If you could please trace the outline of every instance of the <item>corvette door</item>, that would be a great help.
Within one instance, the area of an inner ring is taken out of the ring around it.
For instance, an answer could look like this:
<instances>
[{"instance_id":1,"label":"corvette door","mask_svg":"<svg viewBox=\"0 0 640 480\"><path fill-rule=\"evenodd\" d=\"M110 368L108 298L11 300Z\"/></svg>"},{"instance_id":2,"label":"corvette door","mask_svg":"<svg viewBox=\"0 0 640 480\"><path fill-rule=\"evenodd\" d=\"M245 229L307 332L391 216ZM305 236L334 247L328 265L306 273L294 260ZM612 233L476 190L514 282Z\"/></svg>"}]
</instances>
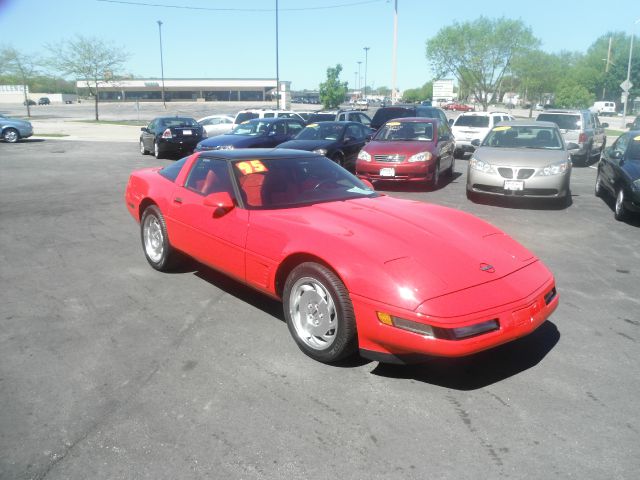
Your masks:
<instances>
[{"instance_id":1,"label":"corvette door","mask_svg":"<svg viewBox=\"0 0 640 480\"><path fill-rule=\"evenodd\" d=\"M245 276L245 247L247 231L248 211L236 207L221 215L212 207L204 204L205 197L213 193L228 192L231 197L235 199L226 161L208 158L198 158L191 170L184 185L175 188L169 213L172 223L171 240L175 247L211 267L243 280Z\"/></svg>"}]
</instances>

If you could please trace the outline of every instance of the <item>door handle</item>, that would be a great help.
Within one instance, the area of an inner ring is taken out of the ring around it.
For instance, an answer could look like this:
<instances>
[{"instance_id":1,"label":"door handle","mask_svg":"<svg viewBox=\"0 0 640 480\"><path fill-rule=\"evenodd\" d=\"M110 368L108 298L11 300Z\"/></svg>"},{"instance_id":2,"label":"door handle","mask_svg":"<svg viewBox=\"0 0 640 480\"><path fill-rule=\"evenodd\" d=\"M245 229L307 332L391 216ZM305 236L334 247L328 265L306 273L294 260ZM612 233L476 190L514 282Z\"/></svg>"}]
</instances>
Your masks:
<instances>
[{"instance_id":1,"label":"door handle","mask_svg":"<svg viewBox=\"0 0 640 480\"><path fill-rule=\"evenodd\" d=\"M178 197L175 197L173 201L178 204L182 204L183 202L182 198Z\"/></svg>"}]
</instances>

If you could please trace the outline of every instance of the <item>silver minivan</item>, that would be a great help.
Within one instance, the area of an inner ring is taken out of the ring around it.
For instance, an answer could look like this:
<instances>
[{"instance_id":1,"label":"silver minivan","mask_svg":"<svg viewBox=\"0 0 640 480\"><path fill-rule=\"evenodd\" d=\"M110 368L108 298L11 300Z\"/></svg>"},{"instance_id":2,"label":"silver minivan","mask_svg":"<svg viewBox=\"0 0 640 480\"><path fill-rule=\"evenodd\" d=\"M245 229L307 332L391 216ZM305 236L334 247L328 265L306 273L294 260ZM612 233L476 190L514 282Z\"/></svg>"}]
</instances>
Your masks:
<instances>
[{"instance_id":1,"label":"silver minivan","mask_svg":"<svg viewBox=\"0 0 640 480\"><path fill-rule=\"evenodd\" d=\"M608 123L600 123L598 117L589 110L548 110L543 113L540 113L537 118L538 121L549 121L557 124L563 136L566 143L576 143L580 148L571 152L572 162L587 165L594 159L598 159L606 145L606 137L605 130L608 126Z\"/></svg>"}]
</instances>

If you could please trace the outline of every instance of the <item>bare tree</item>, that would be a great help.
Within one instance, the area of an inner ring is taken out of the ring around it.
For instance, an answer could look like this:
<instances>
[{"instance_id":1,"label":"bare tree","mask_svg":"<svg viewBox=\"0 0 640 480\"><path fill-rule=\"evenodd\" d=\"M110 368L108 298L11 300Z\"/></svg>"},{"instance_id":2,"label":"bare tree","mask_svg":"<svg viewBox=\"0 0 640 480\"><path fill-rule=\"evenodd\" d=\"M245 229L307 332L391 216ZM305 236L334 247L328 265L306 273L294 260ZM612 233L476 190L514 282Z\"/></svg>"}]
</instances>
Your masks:
<instances>
[{"instance_id":1,"label":"bare tree","mask_svg":"<svg viewBox=\"0 0 640 480\"><path fill-rule=\"evenodd\" d=\"M90 94L94 96L95 106L95 120L99 121L99 111L98 107L99 101L99 89L101 82L113 77L130 56L123 47L119 47L97 38L91 37L76 36L74 39L57 44L45 46L52 55L49 61L50 65L64 75L73 76L85 84Z\"/></svg>"},{"instance_id":2,"label":"bare tree","mask_svg":"<svg viewBox=\"0 0 640 480\"><path fill-rule=\"evenodd\" d=\"M12 47L4 47L0 52L0 65L2 69L1 73L5 73L17 77L20 81L23 88L24 97L24 101L27 111L27 117L31 116L28 94L28 83L38 72L37 65L37 60L33 57L21 53Z\"/></svg>"}]
</instances>

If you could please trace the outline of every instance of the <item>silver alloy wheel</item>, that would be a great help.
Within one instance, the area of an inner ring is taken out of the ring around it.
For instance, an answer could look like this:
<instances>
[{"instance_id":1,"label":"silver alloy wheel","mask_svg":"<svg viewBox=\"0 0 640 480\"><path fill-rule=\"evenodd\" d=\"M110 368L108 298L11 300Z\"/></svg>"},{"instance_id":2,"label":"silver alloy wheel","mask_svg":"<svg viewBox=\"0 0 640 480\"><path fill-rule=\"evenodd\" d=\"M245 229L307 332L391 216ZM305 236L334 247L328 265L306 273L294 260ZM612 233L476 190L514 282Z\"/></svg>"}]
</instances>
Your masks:
<instances>
[{"instance_id":1,"label":"silver alloy wheel","mask_svg":"<svg viewBox=\"0 0 640 480\"><path fill-rule=\"evenodd\" d=\"M154 144L154 155L157 159L159 156L159 145L156 141Z\"/></svg>"},{"instance_id":2,"label":"silver alloy wheel","mask_svg":"<svg viewBox=\"0 0 640 480\"><path fill-rule=\"evenodd\" d=\"M326 287L316 279L311 277L302 277L292 286L289 302L290 315L297 337L309 347L315 350L326 350L330 348L335 340L339 321L338 312L334 300Z\"/></svg>"},{"instance_id":3,"label":"silver alloy wheel","mask_svg":"<svg viewBox=\"0 0 640 480\"><path fill-rule=\"evenodd\" d=\"M615 207L615 213L617 218L622 218L624 215L624 192L623 188L619 188L616 196Z\"/></svg>"},{"instance_id":4,"label":"silver alloy wheel","mask_svg":"<svg viewBox=\"0 0 640 480\"><path fill-rule=\"evenodd\" d=\"M596 176L596 180L594 189L595 193L596 196L600 196L602 193L602 188L600 171L598 169Z\"/></svg>"},{"instance_id":5,"label":"silver alloy wheel","mask_svg":"<svg viewBox=\"0 0 640 480\"><path fill-rule=\"evenodd\" d=\"M144 144L143 140L140 140L140 153L144 155L147 152L144 146Z\"/></svg>"},{"instance_id":6,"label":"silver alloy wheel","mask_svg":"<svg viewBox=\"0 0 640 480\"><path fill-rule=\"evenodd\" d=\"M3 136L6 142L11 143L15 143L19 140L19 134L16 129L10 128L4 132Z\"/></svg>"},{"instance_id":7,"label":"silver alloy wheel","mask_svg":"<svg viewBox=\"0 0 640 480\"><path fill-rule=\"evenodd\" d=\"M145 217L143 228L144 248L147 255L152 262L157 263L162 259L164 252L164 241L162 228L159 219L154 215L152 214Z\"/></svg>"}]
</instances>

